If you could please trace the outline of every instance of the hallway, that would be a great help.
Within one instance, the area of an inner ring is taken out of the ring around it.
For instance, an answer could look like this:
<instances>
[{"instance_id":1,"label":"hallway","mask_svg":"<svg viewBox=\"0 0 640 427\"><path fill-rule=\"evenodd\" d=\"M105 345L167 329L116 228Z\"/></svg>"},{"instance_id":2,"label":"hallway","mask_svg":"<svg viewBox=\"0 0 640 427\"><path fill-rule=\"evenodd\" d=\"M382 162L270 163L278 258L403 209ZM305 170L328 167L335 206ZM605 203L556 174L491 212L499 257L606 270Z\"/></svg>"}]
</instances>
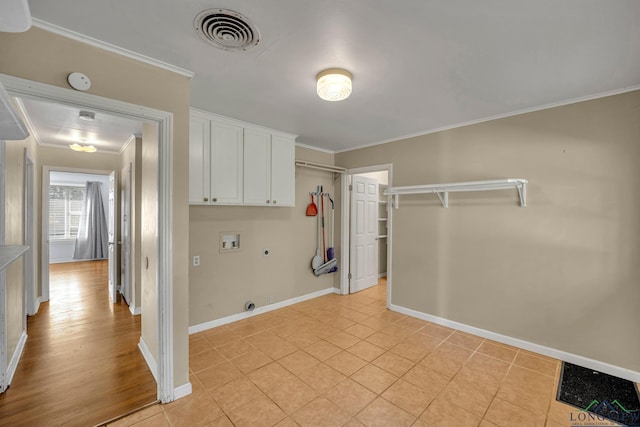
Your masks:
<instances>
[{"instance_id":1,"label":"hallway","mask_svg":"<svg viewBox=\"0 0 640 427\"><path fill-rule=\"evenodd\" d=\"M70 425L86 426L100 423L156 400L156 384L137 346L140 336L141 316L131 316L127 304L121 300L114 304L109 303L107 288L107 260L50 265L50 302L41 304L38 314L27 319L28 341L10 388L0 396L0 425L28 425L37 426Z\"/></svg>"}]
</instances>

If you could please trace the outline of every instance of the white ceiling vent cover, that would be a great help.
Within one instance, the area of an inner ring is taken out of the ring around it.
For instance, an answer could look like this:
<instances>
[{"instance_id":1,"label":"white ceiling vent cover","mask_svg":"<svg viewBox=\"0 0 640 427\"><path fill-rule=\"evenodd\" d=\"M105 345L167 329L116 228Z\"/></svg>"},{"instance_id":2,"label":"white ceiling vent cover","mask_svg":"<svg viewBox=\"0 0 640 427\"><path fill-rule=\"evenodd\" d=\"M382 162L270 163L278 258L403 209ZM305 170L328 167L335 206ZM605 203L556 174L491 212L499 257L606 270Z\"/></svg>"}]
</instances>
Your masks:
<instances>
[{"instance_id":1,"label":"white ceiling vent cover","mask_svg":"<svg viewBox=\"0 0 640 427\"><path fill-rule=\"evenodd\" d=\"M234 11L223 9L208 9L198 14L195 19L195 30L205 41L219 48L231 51L246 50L257 45L260 41L260 34L257 28L252 22L242 15Z\"/></svg>"}]
</instances>

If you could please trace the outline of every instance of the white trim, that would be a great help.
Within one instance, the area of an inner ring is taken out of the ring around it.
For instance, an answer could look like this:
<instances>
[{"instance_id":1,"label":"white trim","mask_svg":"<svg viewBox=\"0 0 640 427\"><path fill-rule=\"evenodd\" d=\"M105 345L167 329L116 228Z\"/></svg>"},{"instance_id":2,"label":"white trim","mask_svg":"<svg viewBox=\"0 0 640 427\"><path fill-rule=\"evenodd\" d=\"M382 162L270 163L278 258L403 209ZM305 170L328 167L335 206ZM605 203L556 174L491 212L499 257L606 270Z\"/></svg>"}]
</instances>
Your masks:
<instances>
[{"instance_id":1,"label":"white trim","mask_svg":"<svg viewBox=\"0 0 640 427\"><path fill-rule=\"evenodd\" d=\"M136 307L133 305L129 305L129 311L130 311L132 315L140 315L142 311L141 307Z\"/></svg>"},{"instance_id":2,"label":"white trim","mask_svg":"<svg viewBox=\"0 0 640 427\"><path fill-rule=\"evenodd\" d=\"M297 142L295 143L296 147L299 147L308 149L325 153L331 154L335 154L336 152L332 150L313 146L302 143Z\"/></svg>"},{"instance_id":3,"label":"white trim","mask_svg":"<svg viewBox=\"0 0 640 427\"><path fill-rule=\"evenodd\" d=\"M50 287L49 278L50 276L49 265L58 263L73 262L77 260L65 260L50 262L50 245L56 242L49 242L49 195L48 191L41 191L41 202L40 209L42 213L41 218L40 240L41 250L41 294L42 301L49 301L50 297ZM41 189L47 189L51 186L50 179L50 172L68 172L107 176L112 172L108 170L98 170L42 165Z\"/></svg>"},{"instance_id":4,"label":"white trim","mask_svg":"<svg viewBox=\"0 0 640 427\"><path fill-rule=\"evenodd\" d=\"M557 102L542 105L477 119L458 123L428 130L391 138L384 140L364 144L334 151L333 154L337 154L375 146L397 141L418 137L440 132L468 126L530 113L569 105L598 99L630 92L640 90L640 85L637 85L628 87L599 93Z\"/></svg>"},{"instance_id":5,"label":"white trim","mask_svg":"<svg viewBox=\"0 0 640 427\"><path fill-rule=\"evenodd\" d=\"M195 76L194 72L185 69L141 54L129 50L91 37L50 23L37 18L33 18L33 26L37 27L42 29L85 44L139 61L160 68L191 78Z\"/></svg>"},{"instance_id":6,"label":"white trim","mask_svg":"<svg viewBox=\"0 0 640 427\"><path fill-rule=\"evenodd\" d=\"M173 330L174 326L173 307L173 203L173 114L170 113L166 120L161 120L158 124L158 155L157 246L158 250L156 275L158 283L158 335L159 379L158 384L159 400L163 403L168 403L174 400L174 349Z\"/></svg>"},{"instance_id":7,"label":"white trim","mask_svg":"<svg viewBox=\"0 0 640 427\"><path fill-rule=\"evenodd\" d=\"M118 154L122 154L127 148L130 144L136 140L136 136L133 134L130 135L130 136L120 149L118 153Z\"/></svg>"},{"instance_id":8,"label":"white trim","mask_svg":"<svg viewBox=\"0 0 640 427\"><path fill-rule=\"evenodd\" d=\"M192 394L192 385L189 381L188 383L182 385L175 388L173 393L175 401L176 400L185 397L191 394Z\"/></svg>"},{"instance_id":9,"label":"white trim","mask_svg":"<svg viewBox=\"0 0 640 427\"><path fill-rule=\"evenodd\" d=\"M37 297L34 302L33 311L33 315L35 315L38 313L40 305L41 305L42 301L41 297Z\"/></svg>"},{"instance_id":10,"label":"white trim","mask_svg":"<svg viewBox=\"0 0 640 427\"><path fill-rule=\"evenodd\" d=\"M190 110L190 115L194 115L205 120L210 119L222 121L232 125L260 132L265 132L288 139L295 140L298 136L298 135L288 132L248 122L238 119L226 116L200 109L191 107Z\"/></svg>"},{"instance_id":11,"label":"white trim","mask_svg":"<svg viewBox=\"0 0 640 427\"><path fill-rule=\"evenodd\" d=\"M20 337L16 347L7 368L7 379L6 386L10 385L25 347L27 336L26 332L23 331Z\"/></svg>"},{"instance_id":12,"label":"white trim","mask_svg":"<svg viewBox=\"0 0 640 427\"><path fill-rule=\"evenodd\" d=\"M158 125L158 249L158 269L157 273L158 293L158 355L160 362L158 373L158 399L165 403L173 400L173 380L174 375L173 352L173 284L172 268L173 262L172 249L172 189L173 114L169 112L63 88L3 74L0 74L0 79L11 96L24 97L41 100L46 100L67 105L86 108Z\"/></svg>"},{"instance_id":13,"label":"white trim","mask_svg":"<svg viewBox=\"0 0 640 427\"><path fill-rule=\"evenodd\" d=\"M340 240L341 244L340 251L341 262L342 268L340 268L340 293L346 296L349 292L350 256L350 227L349 223L350 217L350 204L349 183L351 176L346 173L341 174L341 227L341 233Z\"/></svg>"},{"instance_id":14,"label":"white trim","mask_svg":"<svg viewBox=\"0 0 640 427\"><path fill-rule=\"evenodd\" d=\"M158 370L157 363L149 349L147 345L142 336L141 335L139 342L138 347L142 354L156 382L158 382L158 378L157 371Z\"/></svg>"},{"instance_id":15,"label":"white trim","mask_svg":"<svg viewBox=\"0 0 640 427\"><path fill-rule=\"evenodd\" d=\"M189 328L189 334L193 334L224 325L249 318L253 316L265 313L301 302L329 294L334 293L339 294L339 289L331 287L325 289L289 299L257 308L251 312L245 312L239 313L225 317L191 326Z\"/></svg>"},{"instance_id":16,"label":"white trim","mask_svg":"<svg viewBox=\"0 0 640 427\"><path fill-rule=\"evenodd\" d=\"M640 372L634 371L578 355L527 341L493 332L447 319L439 317L396 305L390 305L388 309L416 318L452 328L478 336L537 353L543 355L599 371L635 382L640 382Z\"/></svg>"},{"instance_id":17,"label":"white trim","mask_svg":"<svg viewBox=\"0 0 640 427\"><path fill-rule=\"evenodd\" d=\"M384 273L380 273L378 274L378 278L382 278L387 276L387 274L385 271Z\"/></svg>"},{"instance_id":18,"label":"white trim","mask_svg":"<svg viewBox=\"0 0 640 427\"><path fill-rule=\"evenodd\" d=\"M30 247L24 254L24 297L26 315L23 318L23 327L26 331L26 316L35 314L34 307L37 264L35 253L37 241L37 232L35 206L34 202L36 195L36 175L35 163L28 150L25 146L23 161L23 204L24 208L23 217L23 228L24 244Z\"/></svg>"},{"instance_id":19,"label":"white trim","mask_svg":"<svg viewBox=\"0 0 640 427\"><path fill-rule=\"evenodd\" d=\"M38 145L42 144L41 143L40 137L38 132L31 119L27 113L23 101L19 98L15 98L13 99L17 106L21 114L21 116L31 136L34 138Z\"/></svg>"}]
</instances>

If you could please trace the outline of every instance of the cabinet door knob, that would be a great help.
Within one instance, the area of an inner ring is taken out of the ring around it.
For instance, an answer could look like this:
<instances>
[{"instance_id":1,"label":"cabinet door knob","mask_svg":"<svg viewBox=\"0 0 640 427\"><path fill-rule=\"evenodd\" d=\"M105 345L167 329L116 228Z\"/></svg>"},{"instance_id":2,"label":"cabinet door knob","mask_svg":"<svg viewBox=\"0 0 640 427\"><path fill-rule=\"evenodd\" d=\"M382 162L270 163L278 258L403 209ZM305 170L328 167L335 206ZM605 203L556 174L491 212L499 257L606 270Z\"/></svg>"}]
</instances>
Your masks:
<instances>
[{"instance_id":1,"label":"cabinet door knob","mask_svg":"<svg viewBox=\"0 0 640 427\"><path fill-rule=\"evenodd\" d=\"M207 202L208 200L207 196L206 198L205 196L204 201Z\"/></svg>"},{"instance_id":2,"label":"cabinet door knob","mask_svg":"<svg viewBox=\"0 0 640 427\"><path fill-rule=\"evenodd\" d=\"M276 204L278 202L275 200L274 199L273 204Z\"/></svg>"},{"instance_id":3,"label":"cabinet door knob","mask_svg":"<svg viewBox=\"0 0 640 427\"><path fill-rule=\"evenodd\" d=\"M266 203L270 203L270 200L266 200Z\"/></svg>"},{"instance_id":4,"label":"cabinet door knob","mask_svg":"<svg viewBox=\"0 0 640 427\"><path fill-rule=\"evenodd\" d=\"M213 203L214 202L217 202L217 198L212 198Z\"/></svg>"}]
</instances>

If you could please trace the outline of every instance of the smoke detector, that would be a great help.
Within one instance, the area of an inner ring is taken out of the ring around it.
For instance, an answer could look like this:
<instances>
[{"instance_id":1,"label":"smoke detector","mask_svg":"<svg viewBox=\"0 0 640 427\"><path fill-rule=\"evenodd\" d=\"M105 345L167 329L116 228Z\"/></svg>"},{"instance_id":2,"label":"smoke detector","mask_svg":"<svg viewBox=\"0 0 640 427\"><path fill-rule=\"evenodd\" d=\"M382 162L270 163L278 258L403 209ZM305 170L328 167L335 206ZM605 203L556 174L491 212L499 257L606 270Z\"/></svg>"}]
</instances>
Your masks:
<instances>
[{"instance_id":1,"label":"smoke detector","mask_svg":"<svg viewBox=\"0 0 640 427\"><path fill-rule=\"evenodd\" d=\"M231 10L223 9L209 9L199 13L196 17L194 23L196 31L201 38L207 42L219 48L230 51L245 51L257 45L260 41L260 34L258 28L248 19L239 13Z\"/></svg>"}]
</instances>

